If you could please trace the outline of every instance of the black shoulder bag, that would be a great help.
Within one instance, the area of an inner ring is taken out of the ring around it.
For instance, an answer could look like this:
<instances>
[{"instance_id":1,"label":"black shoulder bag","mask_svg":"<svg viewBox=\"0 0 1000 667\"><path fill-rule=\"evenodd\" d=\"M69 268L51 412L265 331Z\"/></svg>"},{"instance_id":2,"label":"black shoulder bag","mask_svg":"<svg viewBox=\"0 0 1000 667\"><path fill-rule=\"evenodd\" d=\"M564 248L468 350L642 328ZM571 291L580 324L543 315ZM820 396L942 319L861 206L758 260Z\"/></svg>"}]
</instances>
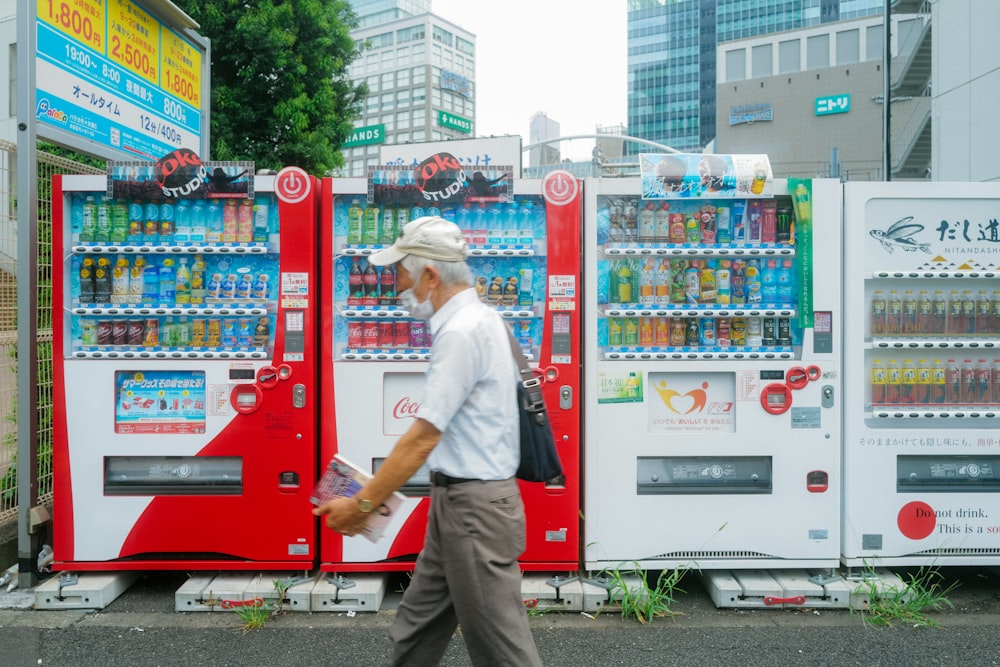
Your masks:
<instances>
[{"instance_id":1,"label":"black shoulder bag","mask_svg":"<svg viewBox=\"0 0 1000 667\"><path fill-rule=\"evenodd\" d=\"M518 479L531 482L543 482L551 480L562 475L562 467L558 456L541 389L542 381L529 366L509 327L505 325L510 341L513 356L519 368L520 382L517 383L517 401L520 420L520 463L516 475Z\"/></svg>"}]
</instances>

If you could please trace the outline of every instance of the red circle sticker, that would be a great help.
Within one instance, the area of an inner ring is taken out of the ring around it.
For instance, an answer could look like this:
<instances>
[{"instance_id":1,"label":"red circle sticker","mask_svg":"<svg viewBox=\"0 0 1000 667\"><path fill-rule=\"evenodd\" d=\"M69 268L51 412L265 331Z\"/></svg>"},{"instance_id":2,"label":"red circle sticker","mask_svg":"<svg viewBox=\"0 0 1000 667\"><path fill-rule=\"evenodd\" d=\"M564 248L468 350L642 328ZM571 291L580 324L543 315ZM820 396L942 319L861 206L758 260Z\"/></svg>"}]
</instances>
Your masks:
<instances>
[{"instance_id":1,"label":"red circle sticker","mask_svg":"<svg viewBox=\"0 0 1000 667\"><path fill-rule=\"evenodd\" d=\"M579 192L579 182L573 174L565 170L555 170L545 175L542 185L543 196L551 205L560 206L568 204L576 198Z\"/></svg>"},{"instance_id":2,"label":"red circle sticker","mask_svg":"<svg viewBox=\"0 0 1000 667\"><path fill-rule=\"evenodd\" d=\"M897 516L897 522L899 530L905 537L915 540L920 540L929 536L934 530L936 526L936 517L933 509L926 503L919 501L914 501L904 505L900 510Z\"/></svg>"},{"instance_id":3,"label":"red circle sticker","mask_svg":"<svg viewBox=\"0 0 1000 667\"><path fill-rule=\"evenodd\" d=\"M285 167L279 171L275 177L275 191L280 200L290 204L294 204L303 201L308 195L311 188L309 176L301 167Z\"/></svg>"}]
</instances>

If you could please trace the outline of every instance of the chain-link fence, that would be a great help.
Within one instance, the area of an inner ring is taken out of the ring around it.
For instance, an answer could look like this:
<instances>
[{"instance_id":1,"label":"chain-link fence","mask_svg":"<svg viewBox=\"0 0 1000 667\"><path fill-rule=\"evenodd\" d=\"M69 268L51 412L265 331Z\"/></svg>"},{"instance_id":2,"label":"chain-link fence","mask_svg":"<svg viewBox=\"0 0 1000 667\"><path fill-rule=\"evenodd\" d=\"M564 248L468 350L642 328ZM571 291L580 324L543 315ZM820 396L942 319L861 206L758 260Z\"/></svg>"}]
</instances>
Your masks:
<instances>
[{"instance_id":1,"label":"chain-link fence","mask_svg":"<svg viewBox=\"0 0 1000 667\"><path fill-rule=\"evenodd\" d=\"M17 434L17 262L31 259L17 257L17 145L0 139L0 528L18 520L16 467ZM52 492L52 283L52 175L57 174L102 174L103 170L55 155L37 152L38 199L37 206L37 268L38 272L37 309L38 382L36 390L38 419L38 461L37 478L40 502L48 502Z\"/></svg>"}]
</instances>

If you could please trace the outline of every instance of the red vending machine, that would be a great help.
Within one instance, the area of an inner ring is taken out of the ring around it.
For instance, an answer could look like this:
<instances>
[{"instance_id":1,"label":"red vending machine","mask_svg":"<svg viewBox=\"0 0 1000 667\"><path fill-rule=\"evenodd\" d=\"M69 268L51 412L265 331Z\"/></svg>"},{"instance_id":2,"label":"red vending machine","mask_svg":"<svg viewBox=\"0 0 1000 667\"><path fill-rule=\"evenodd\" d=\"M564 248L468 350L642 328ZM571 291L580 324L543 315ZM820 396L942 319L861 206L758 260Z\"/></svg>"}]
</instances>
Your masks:
<instances>
[{"instance_id":1,"label":"red vending machine","mask_svg":"<svg viewBox=\"0 0 1000 667\"><path fill-rule=\"evenodd\" d=\"M523 570L577 571L579 550L580 352L580 275L581 183L565 171L542 180L514 179L502 169L464 170L452 155L436 153L419 165L374 168L367 179L324 179L321 203L322 265L322 379L321 462L337 453L365 470L374 472L412 422L422 399L423 381L432 342L422 320L413 319L396 301L393 271L368 265L366 257L394 240L404 222L423 215L438 215L456 222L466 233L470 249L469 263L481 298L494 306L509 321L531 365L545 378L544 391L565 475L547 483L521 484L527 515L527 547L520 561ZM374 543L361 536L345 537L323 528L320 539L320 568L325 571L411 571L423 544L429 502L430 474L425 467L400 490L408 497L389 520L381 539Z\"/></svg>"},{"instance_id":2,"label":"red vending machine","mask_svg":"<svg viewBox=\"0 0 1000 667\"><path fill-rule=\"evenodd\" d=\"M315 338L317 181L295 166L268 176L253 176L253 163L202 163L192 153L179 151L155 163L111 164L108 176L56 176L54 180L53 272L54 444L54 551L57 570L310 569L316 560L316 527L309 500L316 474L317 403Z\"/></svg>"}]
</instances>

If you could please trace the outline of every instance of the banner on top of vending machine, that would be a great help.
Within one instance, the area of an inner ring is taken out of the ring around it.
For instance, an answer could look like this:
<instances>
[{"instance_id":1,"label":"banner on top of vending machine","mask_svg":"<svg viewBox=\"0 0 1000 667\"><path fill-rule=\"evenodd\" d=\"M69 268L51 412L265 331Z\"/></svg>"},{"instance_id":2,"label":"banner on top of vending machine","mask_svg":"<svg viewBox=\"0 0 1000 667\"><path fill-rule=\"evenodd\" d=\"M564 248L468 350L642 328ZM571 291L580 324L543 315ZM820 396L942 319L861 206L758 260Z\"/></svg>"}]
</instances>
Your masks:
<instances>
[{"instance_id":1,"label":"banner on top of vending machine","mask_svg":"<svg viewBox=\"0 0 1000 667\"><path fill-rule=\"evenodd\" d=\"M237 161L203 162L192 150L181 148L164 155L154 163L146 161L113 161L107 163L108 179L107 196L112 199L129 200L136 199L145 201L171 199L254 199L253 179L254 161Z\"/></svg>"},{"instance_id":2,"label":"banner on top of vending machine","mask_svg":"<svg viewBox=\"0 0 1000 667\"><path fill-rule=\"evenodd\" d=\"M435 207L439 208L459 206L466 202L480 202L489 203L513 201L513 167L509 165L495 165L467 170L455 156L445 151L431 155L415 166L393 165L369 166L368 171L368 202L379 205Z\"/></svg>"},{"instance_id":3,"label":"banner on top of vending machine","mask_svg":"<svg viewBox=\"0 0 1000 667\"><path fill-rule=\"evenodd\" d=\"M642 198L656 200L694 198L768 198L773 196L773 176L767 155L748 154L744 155L688 154L683 153L661 154L639 153L642 187Z\"/></svg>"}]
</instances>

